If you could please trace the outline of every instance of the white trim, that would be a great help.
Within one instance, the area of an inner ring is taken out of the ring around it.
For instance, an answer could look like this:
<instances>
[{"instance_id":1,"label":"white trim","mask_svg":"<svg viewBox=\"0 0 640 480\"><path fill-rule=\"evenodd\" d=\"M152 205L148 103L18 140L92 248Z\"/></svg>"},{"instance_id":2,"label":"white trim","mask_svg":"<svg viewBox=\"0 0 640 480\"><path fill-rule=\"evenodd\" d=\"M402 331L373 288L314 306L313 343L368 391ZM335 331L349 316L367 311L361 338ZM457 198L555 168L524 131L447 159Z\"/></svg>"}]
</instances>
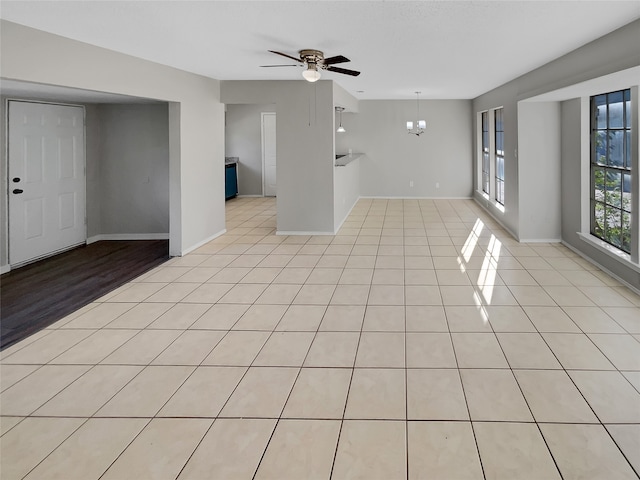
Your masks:
<instances>
[{"instance_id":1,"label":"white trim","mask_svg":"<svg viewBox=\"0 0 640 480\"><path fill-rule=\"evenodd\" d=\"M8 264L4 265L0 265L0 275L3 274L7 273L11 271L11 266Z\"/></svg>"},{"instance_id":2,"label":"white trim","mask_svg":"<svg viewBox=\"0 0 640 480\"><path fill-rule=\"evenodd\" d=\"M260 112L261 118L261 130L260 128L261 136L261 166L262 172L261 170L262 183L261 181L262 195L264 198L265 194L265 158L264 135L264 118L265 112Z\"/></svg>"},{"instance_id":3,"label":"white trim","mask_svg":"<svg viewBox=\"0 0 640 480\"><path fill-rule=\"evenodd\" d=\"M637 294L640 295L640 290L623 279L587 255L570 244L563 240L561 243L566 247L578 255L585 260L594 265L606 273ZM578 235L582 236L579 232Z\"/></svg>"},{"instance_id":4,"label":"white trim","mask_svg":"<svg viewBox=\"0 0 640 480\"><path fill-rule=\"evenodd\" d=\"M494 203L498 203L496 199L496 191L497 187L496 180L496 145L495 114L496 110L504 107L495 107L488 110L489 134L489 184L488 201ZM504 116L503 118L503 125L504 123Z\"/></svg>"},{"instance_id":5,"label":"white trim","mask_svg":"<svg viewBox=\"0 0 640 480\"><path fill-rule=\"evenodd\" d=\"M2 152L3 157L2 168L2 172L0 172L0 177L4 176L6 180L5 187L6 185L6 190L2 204L3 211L5 220L2 224L2 234L0 240L4 246L5 260L10 270L9 257L9 202L9 193L10 189L9 178L9 112L9 97L4 102L4 113L3 117L4 125L4 148Z\"/></svg>"},{"instance_id":6,"label":"white trim","mask_svg":"<svg viewBox=\"0 0 640 480\"><path fill-rule=\"evenodd\" d=\"M331 231L322 232L324 231L276 231L275 235L282 236L312 236L316 235L329 236L333 236L336 234Z\"/></svg>"},{"instance_id":7,"label":"white trim","mask_svg":"<svg viewBox=\"0 0 640 480\"><path fill-rule=\"evenodd\" d=\"M490 196L485 192L482 190L475 190L475 192L474 196L480 196L485 201L490 202L491 200Z\"/></svg>"},{"instance_id":8,"label":"white trim","mask_svg":"<svg viewBox=\"0 0 640 480\"><path fill-rule=\"evenodd\" d=\"M473 197L475 199L479 202L481 200L485 201L489 205L497 210L502 214L506 213L505 212L505 205L501 204L494 199L493 199L485 192L481 190L475 190Z\"/></svg>"},{"instance_id":9,"label":"white trim","mask_svg":"<svg viewBox=\"0 0 640 480\"><path fill-rule=\"evenodd\" d=\"M640 85L635 85L630 88L631 99L636 99L631 101L631 163L632 176L637 178L632 183L632 204L631 208L632 212L631 221L631 226L635 225L635 234L631 238L631 261L635 263L640 263L640 180L639 176L640 168L640 129L638 123L640 120Z\"/></svg>"},{"instance_id":10,"label":"white trim","mask_svg":"<svg viewBox=\"0 0 640 480\"><path fill-rule=\"evenodd\" d=\"M360 199L360 195L353 203L346 215L344 217L339 226L335 228L334 233L335 236L342 227L344 223L347 219L351 213L353 209Z\"/></svg>"},{"instance_id":11,"label":"white trim","mask_svg":"<svg viewBox=\"0 0 640 480\"><path fill-rule=\"evenodd\" d=\"M13 269L25 266L39 261L48 258L52 257L65 252L70 251L79 247L82 247L86 245L86 241L82 241L82 242L64 247L64 248L59 249L22 262L11 264L11 266Z\"/></svg>"},{"instance_id":12,"label":"white trim","mask_svg":"<svg viewBox=\"0 0 640 480\"><path fill-rule=\"evenodd\" d=\"M361 195L358 199L376 199L411 200L470 200L474 198L472 196L462 197L436 197L414 196L373 196Z\"/></svg>"},{"instance_id":13,"label":"white trim","mask_svg":"<svg viewBox=\"0 0 640 480\"><path fill-rule=\"evenodd\" d=\"M537 239L519 239L518 241L521 243L561 243L562 240L560 238L548 239L541 239L535 238Z\"/></svg>"},{"instance_id":14,"label":"white trim","mask_svg":"<svg viewBox=\"0 0 640 480\"><path fill-rule=\"evenodd\" d=\"M277 112L261 112L261 145L262 183L262 197L266 197L265 192L265 137L264 133L265 125L264 119L266 115L273 115L276 119L276 136L277 134ZM276 154L276 163L277 161L277 152ZM276 178L277 176L277 167L276 169ZM275 196L277 196L277 187Z\"/></svg>"},{"instance_id":15,"label":"white trim","mask_svg":"<svg viewBox=\"0 0 640 480\"><path fill-rule=\"evenodd\" d=\"M480 192L483 192L483 150L482 145L483 141L482 118L483 113L489 110L484 110L476 112L475 135L476 157L476 169L475 167L476 175L476 184Z\"/></svg>"},{"instance_id":16,"label":"white trim","mask_svg":"<svg viewBox=\"0 0 640 480\"><path fill-rule=\"evenodd\" d=\"M590 234L585 234L581 232L576 232L579 238L606 255L619 262L625 266L639 273L640 273L640 264L631 261L631 256L624 252Z\"/></svg>"},{"instance_id":17,"label":"white trim","mask_svg":"<svg viewBox=\"0 0 640 480\"><path fill-rule=\"evenodd\" d=\"M580 100L580 168L579 172L580 178L580 226L582 233L588 234L590 230L591 220L591 171L590 144L591 140L590 119L590 97L582 97Z\"/></svg>"},{"instance_id":18,"label":"white trim","mask_svg":"<svg viewBox=\"0 0 640 480\"><path fill-rule=\"evenodd\" d=\"M258 194L256 195L250 195L246 194L248 195L236 195L237 198L262 198L265 196L263 195Z\"/></svg>"},{"instance_id":19,"label":"white trim","mask_svg":"<svg viewBox=\"0 0 640 480\"><path fill-rule=\"evenodd\" d=\"M510 228L505 225L501 219L496 216L493 212L484 206L478 198L474 196L473 199L479 206L481 208L491 217L502 226L502 228L506 230L513 238L519 241L520 241L518 237Z\"/></svg>"},{"instance_id":20,"label":"white trim","mask_svg":"<svg viewBox=\"0 0 640 480\"><path fill-rule=\"evenodd\" d=\"M178 256L184 256L193 251L197 249L205 244L226 233L227 229L225 228L219 232L205 239L186 249L182 251L180 255Z\"/></svg>"},{"instance_id":21,"label":"white trim","mask_svg":"<svg viewBox=\"0 0 640 480\"><path fill-rule=\"evenodd\" d=\"M5 144L4 153L6 161L5 165L7 192L5 211L6 225L4 226L6 234L5 244L7 260L10 264L11 260L11 241L10 195L11 187L9 175L10 162L9 155L9 129L10 103L14 102L35 104L52 105L65 107L82 108L83 120L82 130L83 138L83 174L84 216L84 229L82 243L88 243L88 231L87 178L87 149L86 144L87 140L86 127L86 106L82 104L69 103L43 100L33 100L9 97L5 99ZM67 249L74 248L81 243L48 252L40 256L21 262L13 264L19 266L27 264L39 259L56 254Z\"/></svg>"},{"instance_id":22,"label":"white trim","mask_svg":"<svg viewBox=\"0 0 640 480\"><path fill-rule=\"evenodd\" d=\"M128 234L101 234L97 235L87 238L86 243L89 244L97 242L106 240L110 241L127 240L169 240L169 233L130 233Z\"/></svg>"}]
</instances>

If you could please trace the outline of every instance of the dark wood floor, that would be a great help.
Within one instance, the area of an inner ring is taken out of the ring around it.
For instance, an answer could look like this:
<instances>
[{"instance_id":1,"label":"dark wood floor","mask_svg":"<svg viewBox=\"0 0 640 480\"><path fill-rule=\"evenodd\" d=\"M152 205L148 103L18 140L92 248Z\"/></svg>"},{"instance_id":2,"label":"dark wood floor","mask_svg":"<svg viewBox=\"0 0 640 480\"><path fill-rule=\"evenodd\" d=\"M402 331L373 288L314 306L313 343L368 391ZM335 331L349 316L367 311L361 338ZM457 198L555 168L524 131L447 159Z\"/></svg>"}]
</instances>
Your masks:
<instances>
[{"instance_id":1,"label":"dark wood floor","mask_svg":"<svg viewBox=\"0 0 640 480\"><path fill-rule=\"evenodd\" d=\"M168 240L140 240L138 241L101 241L60 254L14 270L0 277L0 350L44 328L169 259Z\"/></svg>"}]
</instances>

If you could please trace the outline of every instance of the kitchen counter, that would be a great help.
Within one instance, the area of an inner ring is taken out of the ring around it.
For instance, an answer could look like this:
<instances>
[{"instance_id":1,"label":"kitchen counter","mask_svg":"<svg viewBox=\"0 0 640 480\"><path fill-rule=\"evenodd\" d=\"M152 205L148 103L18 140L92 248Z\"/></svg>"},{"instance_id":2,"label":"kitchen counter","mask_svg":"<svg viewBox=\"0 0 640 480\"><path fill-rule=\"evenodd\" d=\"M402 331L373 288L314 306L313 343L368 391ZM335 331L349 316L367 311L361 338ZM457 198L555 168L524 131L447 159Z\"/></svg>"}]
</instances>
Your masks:
<instances>
[{"instance_id":1,"label":"kitchen counter","mask_svg":"<svg viewBox=\"0 0 640 480\"><path fill-rule=\"evenodd\" d=\"M354 153L348 154L336 154L335 167L343 167L365 155L362 153Z\"/></svg>"}]
</instances>

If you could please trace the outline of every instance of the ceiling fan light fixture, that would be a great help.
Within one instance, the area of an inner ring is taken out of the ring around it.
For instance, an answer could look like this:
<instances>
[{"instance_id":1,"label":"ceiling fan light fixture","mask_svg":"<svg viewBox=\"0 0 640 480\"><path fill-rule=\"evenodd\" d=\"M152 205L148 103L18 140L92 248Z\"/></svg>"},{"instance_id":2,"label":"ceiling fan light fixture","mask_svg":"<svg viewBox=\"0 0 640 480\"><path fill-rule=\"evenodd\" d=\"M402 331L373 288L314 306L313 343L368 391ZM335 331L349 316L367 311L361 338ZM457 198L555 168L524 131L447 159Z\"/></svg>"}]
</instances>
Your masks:
<instances>
[{"instance_id":1,"label":"ceiling fan light fixture","mask_svg":"<svg viewBox=\"0 0 640 480\"><path fill-rule=\"evenodd\" d=\"M313 63L309 63L307 69L302 72L302 74L303 78L309 82L315 82L321 78L321 74L320 73L317 69L317 65Z\"/></svg>"}]
</instances>

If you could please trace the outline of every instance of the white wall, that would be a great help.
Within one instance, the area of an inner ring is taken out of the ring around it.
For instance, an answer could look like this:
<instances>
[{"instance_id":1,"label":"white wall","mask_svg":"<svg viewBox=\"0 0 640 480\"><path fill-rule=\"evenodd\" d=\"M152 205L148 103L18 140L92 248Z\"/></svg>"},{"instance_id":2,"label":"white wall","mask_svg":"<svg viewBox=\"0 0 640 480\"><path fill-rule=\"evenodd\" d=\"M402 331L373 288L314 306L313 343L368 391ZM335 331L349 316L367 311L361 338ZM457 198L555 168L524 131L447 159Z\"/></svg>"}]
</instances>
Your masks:
<instances>
[{"instance_id":1,"label":"white wall","mask_svg":"<svg viewBox=\"0 0 640 480\"><path fill-rule=\"evenodd\" d=\"M478 140L475 134L478 123L477 112L503 107L504 149L504 167L505 181L503 206L498 205L494 199L495 195L491 191L491 198L487 199L481 192L482 188L478 183L478 175L477 156L474 155L473 169L474 189L474 196L479 203L502 223L505 228L517 238L519 229L519 177L517 155L518 144L517 139L518 132L517 89L514 85L508 84L498 89L490 92L474 100L472 116L473 116L474 140ZM476 153L478 147L476 142L472 151Z\"/></svg>"},{"instance_id":2,"label":"white wall","mask_svg":"<svg viewBox=\"0 0 640 480\"><path fill-rule=\"evenodd\" d=\"M101 189L99 177L100 163L100 122L98 112L98 105L67 101L63 103L85 107L85 152L86 174L86 202L87 236L97 235L100 230L101 221L100 217ZM7 102L11 100L19 100L48 103L53 99L40 95L12 95L10 96L0 96L0 154L2 167L0 171L0 203L2 207L0 211L1 238L0 245L0 270L8 269L8 235L7 168L6 122L7 121L6 112Z\"/></svg>"},{"instance_id":3,"label":"white wall","mask_svg":"<svg viewBox=\"0 0 640 480\"><path fill-rule=\"evenodd\" d=\"M634 287L640 290L640 274L623 263L613 260L611 256L606 254L581 238L580 232L588 234L590 229L589 198L590 181L589 176L590 147L589 128L590 106L589 97L582 97L561 102L561 117L562 127L561 152L562 156L561 169L561 178L562 200L561 204L562 224L562 238L565 243L592 259L600 265L604 266L607 270ZM640 180L636 175L635 189L632 194L639 190ZM636 104L640 106L640 99L636 99Z\"/></svg>"},{"instance_id":4,"label":"white wall","mask_svg":"<svg viewBox=\"0 0 640 480\"><path fill-rule=\"evenodd\" d=\"M518 237L520 241L559 241L561 237L560 179L561 169L561 137L560 106L558 102L519 102L518 107L518 175L519 194Z\"/></svg>"},{"instance_id":5,"label":"white wall","mask_svg":"<svg viewBox=\"0 0 640 480\"><path fill-rule=\"evenodd\" d=\"M335 154L341 154L348 153L348 149L351 148L352 140L352 136L353 132L349 129L342 133L335 133ZM342 112L342 125L346 129L345 124L354 125L355 120L350 118L359 115L356 113ZM339 115L336 111L335 118L335 127L337 130L339 123Z\"/></svg>"},{"instance_id":6,"label":"white wall","mask_svg":"<svg viewBox=\"0 0 640 480\"><path fill-rule=\"evenodd\" d=\"M471 102L466 100L420 100L420 117L428 122L426 132L419 137L406 133L406 121L416 120L416 102L408 100L361 100L358 114L343 114L343 122L346 132L337 136L336 151L345 152L348 148L366 155L360 159L361 181L360 194L364 196L385 197L460 198L469 198L472 194L472 135Z\"/></svg>"},{"instance_id":7,"label":"white wall","mask_svg":"<svg viewBox=\"0 0 640 480\"><path fill-rule=\"evenodd\" d=\"M131 233L135 237L168 238L169 226L169 155L168 132L168 104L78 104L85 108L86 205L87 237L89 241L116 234L120 237ZM20 96L20 100L48 102L52 100L41 95L37 97ZM6 153L5 139L3 134L0 138L0 148ZM6 260L6 243L2 241L2 258ZM2 97L2 109L6 106L7 97Z\"/></svg>"},{"instance_id":8,"label":"white wall","mask_svg":"<svg viewBox=\"0 0 640 480\"><path fill-rule=\"evenodd\" d=\"M473 132L477 129L477 113L486 110L503 106L504 110L505 156L505 204L503 210L496 208L494 201L487 202L480 192L481 188L478 184L477 159L473 163L474 195L478 202L497 218L508 229L517 237L520 237L520 179L525 178L519 174L520 163L517 158L519 129L518 120L518 102L538 95L621 70L637 66L640 62L640 44L638 40L638 31L640 27L640 19L631 23L572 52L480 96L473 100ZM475 153L477 145L473 145Z\"/></svg>"},{"instance_id":9,"label":"white wall","mask_svg":"<svg viewBox=\"0 0 640 480\"><path fill-rule=\"evenodd\" d=\"M479 191L477 158L474 162L474 194L476 199L519 238L530 240L543 240L549 237L543 222L548 217L554 224L560 215L562 240L584 255L592 259L634 287L640 288L640 275L632 268L609 256L604 255L576 236L582 222L580 206L585 194L579 171L585 159L581 152L584 148L583 132L589 128L583 119L580 99L554 105L551 101L546 105L535 107L524 101L546 93L563 89L564 99L571 99L571 90L584 91L583 83L595 79L604 92L620 88L619 84L607 91L606 76L616 72L620 72L640 65L640 43L638 39L640 19L631 23L475 99L473 103L474 133L477 128L477 113L487 109L504 106L505 155L505 207L503 212L487 204ZM554 159L560 151L559 166L549 159L541 159L553 172L561 171L561 183L550 188L546 193L552 201L533 202L536 187L541 175L534 173L541 158L532 154L536 134L552 139L551 145L542 148L551 150ZM515 156L523 151L518 141L524 141L525 155ZM560 112L560 123L557 116L558 108Z\"/></svg>"},{"instance_id":10,"label":"white wall","mask_svg":"<svg viewBox=\"0 0 640 480\"><path fill-rule=\"evenodd\" d=\"M86 176L86 202L87 238L102 234L101 205L101 193L102 189L100 179L101 142L100 127L99 104L85 104L85 142Z\"/></svg>"},{"instance_id":11,"label":"white wall","mask_svg":"<svg viewBox=\"0 0 640 480\"><path fill-rule=\"evenodd\" d=\"M225 225L224 196L224 108L220 102L218 81L26 27L2 20L0 32L0 70L2 77L15 80L71 87L150 98L169 102L170 200L170 254L179 256L224 231Z\"/></svg>"},{"instance_id":12,"label":"white wall","mask_svg":"<svg viewBox=\"0 0 640 480\"><path fill-rule=\"evenodd\" d=\"M335 197L334 204L334 232L337 232L360 197L360 159L356 159L344 166L335 167L334 176L334 193Z\"/></svg>"},{"instance_id":13,"label":"white wall","mask_svg":"<svg viewBox=\"0 0 640 480\"><path fill-rule=\"evenodd\" d=\"M271 104L264 105L226 105L225 146L225 157L239 157L238 170L238 187L240 195L263 195L262 170L262 151L261 112L276 112L275 105Z\"/></svg>"},{"instance_id":14,"label":"white wall","mask_svg":"<svg viewBox=\"0 0 640 480\"><path fill-rule=\"evenodd\" d=\"M301 81L221 81L221 100L227 104L259 104L276 103L277 119L276 133L277 143L277 179L278 183L277 206L277 232L316 233L331 233L334 227L334 196L333 192L334 134L333 81L321 80L313 84Z\"/></svg>"},{"instance_id":15,"label":"white wall","mask_svg":"<svg viewBox=\"0 0 640 480\"><path fill-rule=\"evenodd\" d=\"M99 234L105 235L116 234L169 234L169 161L168 108L167 104L132 104L124 105L105 104L97 107L100 124L99 180L100 190L100 219Z\"/></svg>"},{"instance_id":16,"label":"white wall","mask_svg":"<svg viewBox=\"0 0 640 480\"><path fill-rule=\"evenodd\" d=\"M575 98L561 103L561 120L562 124L561 151L561 188L562 238L577 244L577 232L581 232L581 184L582 180L580 175L582 159L581 146L582 133L581 110L581 98Z\"/></svg>"},{"instance_id":17,"label":"white wall","mask_svg":"<svg viewBox=\"0 0 640 480\"><path fill-rule=\"evenodd\" d=\"M359 101L338 84L334 82L333 86L334 102L334 106L339 106L346 109L345 111L357 113L359 110Z\"/></svg>"}]
</instances>

